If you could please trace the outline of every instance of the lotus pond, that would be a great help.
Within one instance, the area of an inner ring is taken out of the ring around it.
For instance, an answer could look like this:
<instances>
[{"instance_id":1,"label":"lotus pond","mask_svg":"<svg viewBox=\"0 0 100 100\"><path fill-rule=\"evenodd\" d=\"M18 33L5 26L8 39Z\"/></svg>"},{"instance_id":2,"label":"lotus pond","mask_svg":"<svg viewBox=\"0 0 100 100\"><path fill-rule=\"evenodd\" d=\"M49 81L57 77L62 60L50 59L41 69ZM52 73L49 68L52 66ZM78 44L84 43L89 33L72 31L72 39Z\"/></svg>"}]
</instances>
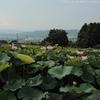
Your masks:
<instances>
[{"instance_id":1,"label":"lotus pond","mask_svg":"<svg viewBox=\"0 0 100 100\"><path fill-rule=\"evenodd\" d=\"M72 48L63 48L57 45L53 46L42 47L38 46L16 45L7 45L3 46L0 46L0 100L100 100L100 49L87 48L83 49L79 48L76 49Z\"/></svg>"}]
</instances>

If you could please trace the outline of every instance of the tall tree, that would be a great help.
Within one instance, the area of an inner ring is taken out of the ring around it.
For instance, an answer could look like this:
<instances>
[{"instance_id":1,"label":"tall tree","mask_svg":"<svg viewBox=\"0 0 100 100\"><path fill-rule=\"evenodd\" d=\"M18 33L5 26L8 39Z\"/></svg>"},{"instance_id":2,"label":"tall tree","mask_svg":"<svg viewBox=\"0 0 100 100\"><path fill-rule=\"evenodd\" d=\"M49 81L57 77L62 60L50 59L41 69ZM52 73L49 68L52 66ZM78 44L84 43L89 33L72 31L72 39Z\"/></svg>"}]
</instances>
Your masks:
<instances>
[{"instance_id":1,"label":"tall tree","mask_svg":"<svg viewBox=\"0 0 100 100\"><path fill-rule=\"evenodd\" d=\"M82 27L79 33L78 32L77 45L80 47L93 47L98 44L100 44L100 23L91 23L87 25L86 22Z\"/></svg>"},{"instance_id":2,"label":"tall tree","mask_svg":"<svg viewBox=\"0 0 100 100\"><path fill-rule=\"evenodd\" d=\"M53 45L58 44L61 46L67 46L68 44L68 37L67 36L68 32L67 34L65 30L57 29L51 29L49 32L49 34L47 38L44 40L47 41L53 44Z\"/></svg>"}]
</instances>

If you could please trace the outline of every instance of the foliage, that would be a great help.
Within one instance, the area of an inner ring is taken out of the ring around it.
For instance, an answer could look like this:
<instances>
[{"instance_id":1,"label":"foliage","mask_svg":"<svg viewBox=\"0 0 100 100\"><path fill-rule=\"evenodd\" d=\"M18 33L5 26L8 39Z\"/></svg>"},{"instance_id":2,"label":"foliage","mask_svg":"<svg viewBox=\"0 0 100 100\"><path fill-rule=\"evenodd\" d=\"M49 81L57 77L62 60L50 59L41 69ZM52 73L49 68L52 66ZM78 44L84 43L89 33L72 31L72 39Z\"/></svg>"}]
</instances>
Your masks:
<instances>
[{"instance_id":1,"label":"foliage","mask_svg":"<svg viewBox=\"0 0 100 100\"><path fill-rule=\"evenodd\" d=\"M0 40L0 44L7 44L9 43L5 40Z\"/></svg>"},{"instance_id":2,"label":"foliage","mask_svg":"<svg viewBox=\"0 0 100 100\"><path fill-rule=\"evenodd\" d=\"M9 46L1 47L0 52L0 100L95 100L93 99L99 100L100 96L100 49L96 49L88 48L84 49L78 48L63 48L59 46L57 44L52 47L50 45L46 47L40 46L28 46L14 45L18 48L16 49L12 48ZM85 57L88 59L83 59L83 57Z\"/></svg>"},{"instance_id":3,"label":"foliage","mask_svg":"<svg viewBox=\"0 0 100 100\"><path fill-rule=\"evenodd\" d=\"M84 47L82 48L87 47L94 47L96 45L100 45L100 23L91 23L87 25L86 22L82 27L79 33L78 32L77 45L80 47Z\"/></svg>"},{"instance_id":4,"label":"foliage","mask_svg":"<svg viewBox=\"0 0 100 100\"><path fill-rule=\"evenodd\" d=\"M48 38L47 36L45 39L41 42L45 44L45 42L47 46L47 43L52 43L51 44L52 45L59 44L59 46L67 46L68 44L68 37L67 36L68 32L67 34L65 30L57 29L51 29L49 32ZM50 44L49 44L49 45L50 45Z\"/></svg>"}]
</instances>

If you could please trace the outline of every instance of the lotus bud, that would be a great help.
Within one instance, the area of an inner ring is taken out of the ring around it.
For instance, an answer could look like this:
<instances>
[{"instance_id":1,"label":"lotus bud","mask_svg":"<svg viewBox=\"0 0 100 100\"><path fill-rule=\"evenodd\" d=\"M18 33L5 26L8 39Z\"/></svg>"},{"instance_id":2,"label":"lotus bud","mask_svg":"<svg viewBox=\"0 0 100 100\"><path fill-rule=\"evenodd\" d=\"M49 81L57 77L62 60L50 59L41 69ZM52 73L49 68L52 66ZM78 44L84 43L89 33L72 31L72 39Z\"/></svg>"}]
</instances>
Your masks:
<instances>
[{"instance_id":1,"label":"lotus bud","mask_svg":"<svg viewBox=\"0 0 100 100\"><path fill-rule=\"evenodd\" d=\"M45 56L42 56L42 61L44 57Z\"/></svg>"},{"instance_id":2,"label":"lotus bud","mask_svg":"<svg viewBox=\"0 0 100 100\"><path fill-rule=\"evenodd\" d=\"M51 58L48 56L47 59L48 60Z\"/></svg>"},{"instance_id":3,"label":"lotus bud","mask_svg":"<svg viewBox=\"0 0 100 100\"><path fill-rule=\"evenodd\" d=\"M59 63L56 64L59 65Z\"/></svg>"},{"instance_id":4,"label":"lotus bud","mask_svg":"<svg viewBox=\"0 0 100 100\"><path fill-rule=\"evenodd\" d=\"M6 85L9 85L9 81L8 82L7 80Z\"/></svg>"},{"instance_id":5,"label":"lotus bud","mask_svg":"<svg viewBox=\"0 0 100 100\"><path fill-rule=\"evenodd\" d=\"M78 82L73 81L73 85L74 87L77 83Z\"/></svg>"},{"instance_id":6,"label":"lotus bud","mask_svg":"<svg viewBox=\"0 0 100 100\"><path fill-rule=\"evenodd\" d=\"M12 67L12 63L10 63L10 67Z\"/></svg>"},{"instance_id":7,"label":"lotus bud","mask_svg":"<svg viewBox=\"0 0 100 100\"><path fill-rule=\"evenodd\" d=\"M50 99L50 98L47 94L46 96L46 100Z\"/></svg>"},{"instance_id":8,"label":"lotus bud","mask_svg":"<svg viewBox=\"0 0 100 100\"><path fill-rule=\"evenodd\" d=\"M30 85L33 84L32 80L31 82L30 80Z\"/></svg>"}]
</instances>

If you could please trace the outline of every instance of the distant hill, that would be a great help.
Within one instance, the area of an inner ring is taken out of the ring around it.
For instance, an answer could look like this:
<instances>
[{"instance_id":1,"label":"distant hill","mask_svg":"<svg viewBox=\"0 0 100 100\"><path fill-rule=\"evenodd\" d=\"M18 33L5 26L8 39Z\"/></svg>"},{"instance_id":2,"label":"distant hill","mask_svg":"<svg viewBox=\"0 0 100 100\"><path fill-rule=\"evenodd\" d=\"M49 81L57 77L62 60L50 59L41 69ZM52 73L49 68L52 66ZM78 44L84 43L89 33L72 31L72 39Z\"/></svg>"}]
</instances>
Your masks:
<instances>
[{"instance_id":1,"label":"distant hill","mask_svg":"<svg viewBox=\"0 0 100 100\"><path fill-rule=\"evenodd\" d=\"M37 30L39 31L26 32L21 33L18 35L23 36L28 36L39 37L43 37L44 38L48 36L50 30ZM77 37L78 35L79 30L73 29L71 30L64 30L69 34L66 36L70 37L68 36L72 37L70 36L74 37Z\"/></svg>"},{"instance_id":2,"label":"distant hill","mask_svg":"<svg viewBox=\"0 0 100 100\"><path fill-rule=\"evenodd\" d=\"M48 37L49 31L51 30L40 30L28 32L20 30L4 30L0 29L0 39L4 38L2 39L7 38L5 39L12 38L16 38L16 34L18 33L18 36L22 38L27 38L25 37L32 38L36 38L34 37L43 38ZM65 30L68 34L67 35L69 39L76 38L77 39L78 34L79 30L75 29L70 29L72 30Z\"/></svg>"},{"instance_id":3,"label":"distant hill","mask_svg":"<svg viewBox=\"0 0 100 100\"><path fill-rule=\"evenodd\" d=\"M26 31L21 30L17 30L9 29L0 29L0 34L3 33L1 34L5 33L8 34L13 34L25 32Z\"/></svg>"}]
</instances>

